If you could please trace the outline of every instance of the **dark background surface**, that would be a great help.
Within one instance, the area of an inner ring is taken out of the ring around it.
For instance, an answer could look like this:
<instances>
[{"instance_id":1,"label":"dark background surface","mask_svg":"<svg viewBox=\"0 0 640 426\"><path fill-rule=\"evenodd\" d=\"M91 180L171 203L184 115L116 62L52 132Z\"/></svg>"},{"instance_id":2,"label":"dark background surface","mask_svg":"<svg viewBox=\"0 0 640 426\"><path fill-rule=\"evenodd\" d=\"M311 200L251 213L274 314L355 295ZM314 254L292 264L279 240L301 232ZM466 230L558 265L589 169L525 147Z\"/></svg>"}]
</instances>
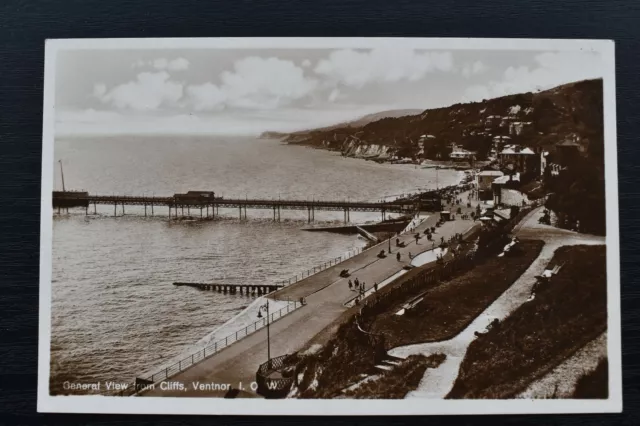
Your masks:
<instances>
[{"instance_id":1,"label":"dark background surface","mask_svg":"<svg viewBox=\"0 0 640 426\"><path fill-rule=\"evenodd\" d=\"M443 423L465 425L476 423L562 425L640 425L638 310L640 299L637 287L640 273L638 230L640 224L634 212L640 210L639 171L640 150L634 147L640 128L638 123L640 23L640 1L591 0L585 1L530 0L526 2L504 1L460 1L450 5L447 1L366 0L350 1L236 0L232 1L152 0L137 1L115 0L92 0L26 1L0 0L0 283L0 424L94 424L115 423L123 425L156 424L246 424L263 423L298 424L302 421L320 424L388 424ZM56 415L36 413L40 183L44 42L46 38L153 37L213 37L217 36L395 36L418 37L515 37L612 39L616 40L619 192L621 243L624 394L624 413L619 415L449 417L416 418L400 417L313 419L288 418L220 417Z\"/></svg>"}]
</instances>

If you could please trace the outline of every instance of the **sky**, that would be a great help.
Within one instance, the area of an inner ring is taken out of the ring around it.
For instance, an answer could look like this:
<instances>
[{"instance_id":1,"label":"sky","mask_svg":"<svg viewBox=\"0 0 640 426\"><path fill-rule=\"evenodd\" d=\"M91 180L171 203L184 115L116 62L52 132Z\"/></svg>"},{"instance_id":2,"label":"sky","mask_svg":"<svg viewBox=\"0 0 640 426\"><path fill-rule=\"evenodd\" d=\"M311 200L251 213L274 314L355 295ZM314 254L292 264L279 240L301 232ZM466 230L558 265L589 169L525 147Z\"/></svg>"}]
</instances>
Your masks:
<instances>
[{"instance_id":1,"label":"sky","mask_svg":"<svg viewBox=\"0 0 640 426\"><path fill-rule=\"evenodd\" d=\"M356 119L371 113L396 109L428 109L512 94L546 89L565 83L603 76L602 57L595 53L579 51L451 50L389 49L212 49L134 49L60 50L56 56L55 101L56 135L161 134L215 134L256 135L264 131L292 131L324 126Z\"/></svg>"}]
</instances>

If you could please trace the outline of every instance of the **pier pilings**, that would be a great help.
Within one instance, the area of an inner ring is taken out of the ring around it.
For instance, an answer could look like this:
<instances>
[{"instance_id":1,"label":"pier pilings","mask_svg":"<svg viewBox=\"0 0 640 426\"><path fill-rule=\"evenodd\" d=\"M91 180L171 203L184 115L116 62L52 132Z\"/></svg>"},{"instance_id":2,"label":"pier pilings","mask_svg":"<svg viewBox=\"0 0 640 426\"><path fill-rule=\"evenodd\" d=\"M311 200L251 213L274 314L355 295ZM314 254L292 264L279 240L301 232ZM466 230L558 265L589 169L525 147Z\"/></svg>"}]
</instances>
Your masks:
<instances>
[{"instance_id":1,"label":"pier pilings","mask_svg":"<svg viewBox=\"0 0 640 426\"><path fill-rule=\"evenodd\" d=\"M268 294L277 290L282 287L282 285L268 284L256 284L252 285L232 284L202 283L186 282L174 282L173 285L178 286L185 286L192 287L207 291L215 291L226 294L237 294L238 292L242 295L255 295L260 296Z\"/></svg>"}]
</instances>

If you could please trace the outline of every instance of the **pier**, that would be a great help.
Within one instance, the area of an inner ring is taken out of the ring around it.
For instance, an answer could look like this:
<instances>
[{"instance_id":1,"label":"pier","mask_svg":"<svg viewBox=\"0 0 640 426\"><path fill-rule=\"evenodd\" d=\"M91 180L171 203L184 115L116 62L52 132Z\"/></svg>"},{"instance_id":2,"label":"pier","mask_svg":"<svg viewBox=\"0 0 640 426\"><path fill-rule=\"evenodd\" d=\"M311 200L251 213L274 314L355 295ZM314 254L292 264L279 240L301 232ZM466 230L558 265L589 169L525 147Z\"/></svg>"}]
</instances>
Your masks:
<instances>
[{"instance_id":1,"label":"pier","mask_svg":"<svg viewBox=\"0 0 640 426\"><path fill-rule=\"evenodd\" d=\"M191 210L199 211L199 218L214 218L219 215L219 208L238 209L239 219L247 220L247 209L267 209L273 211L273 220L280 222L282 210L289 210L308 211L308 223L315 222L315 211L343 211L345 224L350 221L350 212L380 212L383 221L388 213L397 213L406 214L418 211L440 211L440 197L434 194L431 198L404 199L386 202L349 201L341 200L302 200L231 198L216 197L212 191L190 191L185 194L175 194L171 196L136 196L92 195L87 192L73 191L54 191L52 199L53 207L59 213L64 209L83 207L86 215L90 214L90 207L93 206L93 214L97 214L97 205L113 205L113 215L117 216L120 207L121 215L125 215L125 206L144 206L144 216L154 216L158 208L168 209L168 218L192 217Z\"/></svg>"},{"instance_id":2,"label":"pier","mask_svg":"<svg viewBox=\"0 0 640 426\"><path fill-rule=\"evenodd\" d=\"M173 286L185 286L197 288L201 290L213 291L217 291L221 293L237 294L238 293L246 295L254 295L261 296L276 291L284 285L275 285L271 284L267 285L241 285L227 284L205 283L181 282L174 282Z\"/></svg>"}]
</instances>

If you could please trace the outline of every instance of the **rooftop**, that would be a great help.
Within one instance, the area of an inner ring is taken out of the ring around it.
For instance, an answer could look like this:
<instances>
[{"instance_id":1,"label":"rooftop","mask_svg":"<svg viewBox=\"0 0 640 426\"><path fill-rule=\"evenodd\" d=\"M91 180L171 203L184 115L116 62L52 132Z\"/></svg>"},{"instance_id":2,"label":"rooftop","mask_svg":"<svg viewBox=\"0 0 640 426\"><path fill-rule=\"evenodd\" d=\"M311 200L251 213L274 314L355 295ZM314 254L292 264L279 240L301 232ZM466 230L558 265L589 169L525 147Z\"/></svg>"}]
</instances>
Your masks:
<instances>
[{"instance_id":1,"label":"rooftop","mask_svg":"<svg viewBox=\"0 0 640 426\"><path fill-rule=\"evenodd\" d=\"M528 155L535 154L529 147L522 148L518 145L506 145L502 151L499 153L504 154L517 154Z\"/></svg>"}]
</instances>

